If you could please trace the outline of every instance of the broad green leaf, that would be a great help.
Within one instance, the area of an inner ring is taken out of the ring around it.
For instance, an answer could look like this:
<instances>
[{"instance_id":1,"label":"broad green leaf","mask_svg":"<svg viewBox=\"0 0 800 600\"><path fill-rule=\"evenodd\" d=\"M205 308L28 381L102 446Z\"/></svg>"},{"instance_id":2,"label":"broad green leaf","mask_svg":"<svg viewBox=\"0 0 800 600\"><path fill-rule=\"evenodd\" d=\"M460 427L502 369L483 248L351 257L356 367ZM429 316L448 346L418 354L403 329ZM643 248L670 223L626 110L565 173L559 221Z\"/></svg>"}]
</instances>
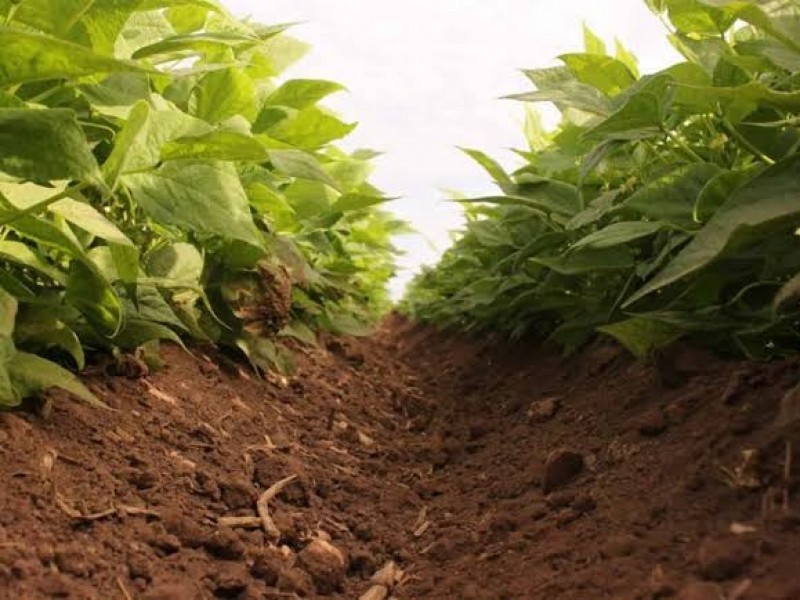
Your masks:
<instances>
[{"instance_id":1,"label":"broad green leaf","mask_svg":"<svg viewBox=\"0 0 800 600\"><path fill-rule=\"evenodd\" d=\"M24 350L36 353L46 352L54 348L62 350L72 357L78 370L82 370L85 366L85 355L81 341L76 333L54 315L49 305L32 305L30 306L23 306L17 319L17 325L14 335L20 348Z\"/></svg>"},{"instance_id":2,"label":"broad green leaf","mask_svg":"<svg viewBox=\"0 0 800 600\"><path fill-rule=\"evenodd\" d=\"M559 57L581 83L592 86L607 96L615 96L630 87L635 81L634 76L624 63L612 57L593 54L566 54Z\"/></svg>"},{"instance_id":3,"label":"broad green leaf","mask_svg":"<svg viewBox=\"0 0 800 600\"><path fill-rule=\"evenodd\" d=\"M509 95L504 98L526 102L553 102L563 113L568 107L596 115L606 116L612 113L612 107L610 101L597 89L587 84L573 80L561 83L557 88L549 89L541 89L529 92Z\"/></svg>"},{"instance_id":4,"label":"broad green leaf","mask_svg":"<svg viewBox=\"0 0 800 600\"><path fill-rule=\"evenodd\" d=\"M234 167L227 163L214 162L170 161L153 172L130 174L123 177L123 183L128 186L136 202L157 222L163 225L179 227L200 234L217 236L228 239L237 239L259 247L263 244L262 237L252 221L247 197Z\"/></svg>"},{"instance_id":5,"label":"broad green leaf","mask_svg":"<svg viewBox=\"0 0 800 600\"><path fill-rule=\"evenodd\" d=\"M606 248L635 241L653 235L664 228L663 224L658 222L640 221L625 221L611 224L604 228L588 235L572 245L572 250L587 246L594 248Z\"/></svg>"},{"instance_id":6,"label":"broad green leaf","mask_svg":"<svg viewBox=\"0 0 800 600\"><path fill-rule=\"evenodd\" d=\"M0 88L27 82L64 78L72 78L95 74L129 71L148 71L143 67L131 62L121 61L95 54L83 46L63 41L41 34L4 28L0 28L0 48L4 49L0 55Z\"/></svg>"},{"instance_id":7,"label":"broad green leaf","mask_svg":"<svg viewBox=\"0 0 800 600\"><path fill-rule=\"evenodd\" d=\"M115 346L129 350L134 350L153 340L166 340L171 341L180 346L185 348L184 344L180 337L170 328L162 324L148 320L131 318L126 323L122 330L112 340Z\"/></svg>"},{"instance_id":8,"label":"broad green leaf","mask_svg":"<svg viewBox=\"0 0 800 600\"><path fill-rule=\"evenodd\" d=\"M282 106L300 110L310 107L330 95L347 89L343 86L335 82L321 80L298 79L287 81L266 98L265 105L270 106Z\"/></svg>"},{"instance_id":9,"label":"broad green leaf","mask_svg":"<svg viewBox=\"0 0 800 600\"><path fill-rule=\"evenodd\" d=\"M151 111L143 126L137 127L137 123L132 123L130 135L120 141L120 152L125 155L121 174L128 172L141 171L155 167L161 162L161 155L162 149L167 142L186 137L195 137L207 134L213 130L212 126L201 120L170 107L159 110Z\"/></svg>"},{"instance_id":10,"label":"broad green leaf","mask_svg":"<svg viewBox=\"0 0 800 600\"><path fill-rule=\"evenodd\" d=\"M645 358L649 356L653 349L667 345L677 340L685 334L680 327L650 319L635 317L627 320L598 328L598 331L611 336L638 358Z\"/></svg>"},{"instance_id":11,"label":"broad green leaf","mask_svg":"<svg viewBox=\"0 0 800 600\"><path fill-rule=\"evenodd\" d=\"M195 89L196 103L195 116L209 123L217 124L237 115L241 115L251 120L256 117L256 91L254 82L241 68L231 67L226 69L213 72L205 75Z\"/></svg>"},{"instance_id":12,"label":"broad green leaf","mask_svg":"<svg viewBox=\"0 0 800 600\"><path fill-rule=\"evenodd\" d=\"M639 189L621 205L626 209L634 211L648 218L672 224L678 227L691 228L696 226L694 219L694 208L698 198L706 184L723 171L719 166L706 163L699 163L680 169Z\"/></svg>"},{"instance_id":13,"label":"broad green leaf","mask_svg":"<svg viewBox=\"0 0 800 600\"><path fill-rule=\"evenodd\" d=\"M147 255L146 270L150 276L189 286L197 286L200 282L204 267L204 260L202 254L191 244L179 242L157 248Z\"/></svg>"},{"instance_id":14,"label":"broad green leaf","mask_svg":"<svg viewBox=\"0 0 800 600\"><path fill-rule=\"evenodd\" d=\"M217 130L201 136L180 138L166 143L162 150L162 158L166 160L187 159L204 159L230 161L265 162L270 158L267 149L254 137L233 131Z\"/></svg>"},{"instance_id":15,"label":"broad green leaf","mask_svg":"<svg viewBox=\"0 0 800 600\"><path fill-rule=\"evenodd\" d=\"M355 123L351 124L345 123L330 113L316 106L312 106L298 111L269 128L268 135L272 138L299 148L307 150L316 150L351 133L356 127Z\"/></svg>"},{"instance_id":16,"label":"broad green leaf","mask_svg":"<svg viewBox=\"0 0 800 600\"><path fill-rule=\"evenodd\" d=\"M115 224L88 203L75 200L71 198L65 198L50 205L48 210L93 235L114 244L126 246L134 246L127 236L121 232Z\"/></svg>"},{"instance_id":17,"label":"broad green leaf","mask_svg":"<svg viewBox=\"0 0 800 600\"><path fill-rule=\"evenodd\" d=\"M737 190L727 203L723 205L685 248L654 278L629 298L625 305L630 305L660 289L689 276L706 267L724 255L788 227L800 225L800 157L795 156L770 168Z\"/></svg>"},{"instance_id":18,"label":"broad green leaf","mask_svg":"<svg viewBox=\"0 0 800 600\"><path fill-rule=\"evenodd\" d=\"M82 96L90 103L92 111L101 115L124 120L131 120L135 118L131 113L141 104L149 107L146 102L151 98L150 80L146 74L138 73L116 73L107 77L98 83L88 84L83 84L78 87Z\"/></svg>"},{"instance_id":19,"label":"broad green leaf","mask_svg":"<svg viewBox=\"0 0 800 600\"><path fill-rule=\"evenodd\" d=\"M85 137L72 110L64 109L29 110L24 109L0 108L0 170L14 176L39 182L74 179L85 181L98 181L100 177L99 169Z\"/></svg>"},{"instance_id":20,"label":"broad green leaf","mask_svg":"<svg viewBox=\"0 0 800 600\"><path fill-rule=\"evenodd\" d=\"M23 398L38 395L51 388L59 388L88 403L101 408L108 408L70 372L56 364L41 357L23 352L17 352L11 359L7 365L8 372L13 386L19 398Z\"/></svg>"},{"instance_id":21,"label":"broad green leaf","mask_svg":"<svg viewBox=\"0 0 800 600\"><path fill-rule=\"evenodd\" d=\"M579 275L601 271L627 270L635 264L630 251L624 246L614 246L607 248L597 249L585 248L562 256L552 257L534 257L528 260L534 263L544 266L563 275Z\"/></svg>"},{"instance_id":22,"label":"broad green leaf","mask_svg":"<svg viewBox=\"0 0 800 600\"><path fill-rule=\"evenodd\" d=\"M278 170L287 175L303 179L324 183L335 189L338 189L336 182L324 171L315 157L308 153L298 150L270 150L268 154L270 161Z\"/></svg>"}]
</instances>

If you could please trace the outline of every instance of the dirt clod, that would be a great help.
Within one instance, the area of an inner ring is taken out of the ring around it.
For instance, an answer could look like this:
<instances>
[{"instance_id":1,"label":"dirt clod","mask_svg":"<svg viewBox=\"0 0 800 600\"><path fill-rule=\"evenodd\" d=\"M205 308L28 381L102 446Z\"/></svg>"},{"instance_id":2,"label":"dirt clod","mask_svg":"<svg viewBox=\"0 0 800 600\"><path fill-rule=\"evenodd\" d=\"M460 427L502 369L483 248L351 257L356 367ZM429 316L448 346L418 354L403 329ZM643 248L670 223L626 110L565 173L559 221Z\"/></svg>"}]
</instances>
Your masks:
<instances>
[{"instance_id":1,"label":"dirt clod","mask_svg":"<svg viewBox=\"0 0 800 600\"><path fill-rule=\"evenodd\" d=\"M548 493L566 485L576 478L582 472L584 465L584 460L582 454L568 449L560 449L552 452L548 457L545 464L545 469L542 484L543 492Z\"/></svg>"},{"instance_id":2,"label":"dirt clod","mask_svg":"<svg viewBox=\"0 0 800 600\"><path fill-rule=\"evenodd\" d=\"M534 401L529 408L527 415L530 423L544 423L552 419L556 414L559 408L559 401L555 398L546 398L546 399Z\"/></svg>"},{"instance_id":3,"label":"dirt clod","mask_svg":"<svg viewBox=\"0 0 800 600\"><path fill-rule=\"evenodd\" d=\"M312 577L315 587L319 593L324 595L332 593L341 588L347 571L347 561L341 550L328 542L321 539L315 539L298 554L298 565L306 571Z\"/></svg>"}]
</instances>

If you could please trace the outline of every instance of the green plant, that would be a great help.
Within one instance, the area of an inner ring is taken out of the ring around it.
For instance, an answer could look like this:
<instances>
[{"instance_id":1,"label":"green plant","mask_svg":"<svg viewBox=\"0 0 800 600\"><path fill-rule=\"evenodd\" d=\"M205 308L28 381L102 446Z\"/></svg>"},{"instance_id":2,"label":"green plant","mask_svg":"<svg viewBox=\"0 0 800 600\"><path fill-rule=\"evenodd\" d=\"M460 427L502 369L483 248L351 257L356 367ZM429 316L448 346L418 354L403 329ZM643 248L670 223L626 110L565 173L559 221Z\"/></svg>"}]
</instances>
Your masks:
<instances>
[{"instance_id":1,"label":"green plant","mask_svg":"<svg viewBox=\"0 0 800 600\"><path fill-rule=\"evenodd\" d=\"M614 56L608 54L602 41L586 29L586 52L561 55L562 66L524 72L537 90L510 97L520 101L554 103L563 116L559 128L546 133L531 110L526 128L529 148L519 152L526 164L510 175L481 151L467 151L492 177L503 194L466 201L467 229L439 265L420 274L411 285L403 308L417 319L469 330L498 330L515 337L535 331L574 351L599 332L613 336L638 355L685 336L721 349L758 357L797 350L800 320L800 152L800 10L796 1L663 0L647 2L669 29L669 38L686 60L659 72L640 77L634 57L618 43Z\"/></svg>"},{"instance_id":2,"label":"green plant","mask_svg":"<svg viewBox=\"0 0 800 600\"><path fill-rule=\"evenodd\" d=\"M275 338L289 336L311 344L318 329L358 334L389 305L385 285L395 268L391 236L405 226L379 208L388 199L368 182L372 151L343 152L333 144L355 128L321 106L320 101L345 88L331 81L277 79L307 48L286 34L286 25L272 27L235 19L213 0L0 0L0 293L8 306L3 327L9 349L3 356L10 374L26 371L29 354L12 354L12 346L84 367L84 351L132 350L155 340L204 340L239 348L260 368L290 367ZM1 385L0 404L13 404L25 390ZM74 393L77 383L60 370L60 384Z\"/></svg>"}]
</instances>

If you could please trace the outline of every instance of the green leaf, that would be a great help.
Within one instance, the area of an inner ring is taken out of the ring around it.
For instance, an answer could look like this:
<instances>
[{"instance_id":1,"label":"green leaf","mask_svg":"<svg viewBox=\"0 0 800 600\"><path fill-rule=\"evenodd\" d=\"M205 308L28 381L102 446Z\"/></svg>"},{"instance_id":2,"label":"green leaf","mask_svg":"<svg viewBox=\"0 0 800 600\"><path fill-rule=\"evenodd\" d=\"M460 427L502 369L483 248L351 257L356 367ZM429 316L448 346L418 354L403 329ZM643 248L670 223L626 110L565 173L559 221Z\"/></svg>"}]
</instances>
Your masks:
<instances>
[{"instance_id":1,"label":"green leaf","mask_svg":"<svg viewBox=\"0 0 800 600\"><path fill-rule=\"evenodd\" d=\"M72 78L94 74L130 71L143 72L148 70L139 65L98 55L82 46L39 34L4 28L0 28L0 48L4 49L0 55L0 88L27 82L64 78Z\"/></svg>"},{"instance_id":2,"label":"green leaf","mask_svg":"<svg viewBox=\"0 0 800 600\"><path fill-rule=\"evenodd\" d=\"M267 97L264 105L271 106L282 106L300 110L310 107L331 94L347 90L344 86L335 82L321 80L298 79L287 81Z\"/></svg>"},{"instance_id":3,"label":"green leaf","mask_svg":"<svg viewBox=\"0 0 800 600\"><path fill-rule=\"evenodd\" d=\"M100 181L99 169L73 111L66 109L29 110L24 109L0 108L0 170L14 176L39 182L74 179L86 181Z\"/></svg>"},{"instance_id":4,"label":"green leaf","mask_svg":"<svg viewBox=\"0 0 800 600\"><path fill-rule=\"evenodd\" d=\"M606 248L635 241L653 235L664 228L663 224L658 222L638 221L628 221L610 224L606 227L588 235L572 245L572 250L588 246L594 248Z\"/></svg>"},{"instance_id":5,"label":"green leaf","mask_svg":"<svg viewBox=\"0 0 800 600\"><path fill-rule=\"evenodd\" d=\"M32 248L24 243L14 241L4 240L0 242L0 258L32 269L48 277L54 281L62 285L66 284L66 274L54 266Z\"/></svg>"},{"instance_id":6,"label":"green leaf","mask_svg":"<svg viewBox=\"0 0 800 600\"><path fill-rule=\"evenodd\" d=\"M123 323L123 309L120 299L109 283L100 277L95 271L82 261L72 260L64 300L83 314L89 322L101 332L112 336L119 330Z\"/></svg>"},{"instance_id":7,"label":"green leaf","mask_svg":"<svg viewBox=\"0 0 800 600\"><path fill-rule=\"evenodd\" d=\"M645 358L649 356L653 349L665 346L677 340L685 334L681 328L670 324L644 318L635 317L621 322L596 328L598 331L611 336L638 358Z\"/></svg>"},{"instance_id":8,"label":"green leaf","mask_svg":"<svg viewBox=\"0 0 800 600\"><path fill-rule=\"evenodd\" d=\"M73 359L78 370L82 370L85 366L85 356L82 344L76 333L63 322L54 316L51 307L47 305L33 305L28 307L24 307L17 320L17 325L14 336L20 348L37 353L46 352L54 348L60 349L68 353Z\"/></svg>"},{"instance_id":9,"label":"green leaf","mask_svg":"<svg viewBox=\"0 0 800 600\"><path fill-rule=\"evenodd\" d=\"M163 160L194 159L203 159L232 161L265 162L269 157L267 150L257 139L245 134L232 131L219 130L200 136L180 138L166 143L161 151Z\"/></svg>"},{"instance_id":10,"label":"green leaf","mask_svg":"<svg viewBox=\"0 0 800 600\"><path fill-rule=\"evenodd\" d=\"M583 31L585 52L588 54L592 54L596 55L605 56L607 53L605 44L602 39L595 34L584 21L583 26Z\"/></svg>"},{"instance_id":11,"label":"green leaf","mask_svg":"<svg viewBox=\"0 0 800 600\"><path fill-rule=\"evenodd\" d=\"M566 54L559 57L580 82L591 86L608 96L615 96L630 87L635 81L634 76L624 63L612 57L593 54Z\"/></svg>"},{"instance_id":12,"label":"green leaf","mask_svg":"<svg viewBox=\"0 0 800 600\"><path fill-rule=\"evenodd\" d=\"M112 151L103 165L102 170L103 176L107 184L112 190L116 188L119 177L130 161L131 153L137 138L146 129L150 114L150 105L144 101L139 101L134 104L123 127L116 135Z\"/></svg>"},{"instance_id":13,"label":"green leaf","mask_svg":"<svg viewBox=\"0 0 800 600\"><path fill-rule=\"evenodd\" d=\"M614 246L607 248L597 249L585 248L562 256L550 257L534 257L528 260L534 263L544 266L563 275L579 275L601 271L626 270L634 266L633 258L629 249L624 246Z\"/></svg>"},{"instance_id":14,"label":"green leaf","mask_svg":"<svg viewBox=\"0 0 800 600\"><path fill-rule=\"evenodd\" d=\"M232 67L226 69L215 71L204 76L195 89L196 103L195 116L209 123L217 124L237 115L245 116L249 121L256 117L256 91L254 81L240 68Z\"/></svg>"},{"instance_id":15,"label":"green leaf","mask_svg":"<svg viewBox=\"0 0 800 600\"><path fill-rule=\"evenodd\" d=\"M299 150L269 150L268 155L270 160L276 169L287 175L298 178L321 182L335 189L339 189L336 183L328 173L323 170L316 158L312 155Z\"/></svg>"},{"instance_id":16,"label":"green leaf","mask_svg":"<svg viewBox=\"0 0 800 600\"><path fill-rule=\"evenodd\" d=\"M672 224L678 227L691 228L696 226L693 216L695 204L706 184L723 171L721 167L706 163L698 163L675 171L664 177L649 184L632 194L622 205L625 209L632 210L648 218Z\"/></svg>"},{"instance_id":17,"label":"green leaf","mask_svg":"<svg viewBox=\"0 0 800 600\"><path fill-rule=\"evenodd\" d=\"M126 246L133 246L131 240L111 221L88 203L75 200L71 198L65 198L50 205L48 210L93 235L111 243Z\"/></svg>"},{"instance_id":18,"label":"green leaf","mask_svg":"<svg viewBox=\"0 0 800 600\"><path fill-rule=\"evenodd\" d=\"M349 193L341 196L334 203L331 207L331 211L336 212L346 212L362 210L388 202L394 199L379 196L375 196L367 194Z\"/></svg>"},{"instance_id":19,"label":"green leaf","mask_svg":"<svg viewBox=\"0 0 800 600\"><path fill-rule=\"evenodd\" d=\"M133 350L142 346L148 342L156 340L167 340L171 341L185 349L184 343L178 335L170 328L162 324L147 320L131 318L127 320L123 329L111 340L115 345L123 349L129 350Z\"/></svg>"},{"instance_id":20,"label":"green leaf","mask_svg":"<svg viewBox=\"0 0 800 600\"><path fill-rule=\"evenodd\" d=\"M498 187L506 193L513 193L515 186L514 182L500 165L493 159L483 152L479 150L464 148L459 149L481 166L491 176Z\"/></svg>"},{"instance_id":21,"label":"green leaf","mask_svg":"<svg viewBox=\"0 0 800 600\"><path fill-rule=\"evenodd\" d=\"M350 124L345 123L330 113L320 108L313 106L298 111L269 128L268 135L272 138L301 149L310 150L318 149L351 133L356 127L356 123Z\"/></svg>"},{"instance_id":22,"label":"green leaf","mask_svg":"<svg viewBox=\"0 0 800 600\"><path fill-rule=\"evenodd\" d=\"M125 175L122 180L129 188L136 202L158 223L190 230L199 234L219 236L228 239L237 239L259 247L263 244L262 237L252 221L248 200L234 167L227 163L213 162L171 161L152 172Z\"/></svg>"},{"instance_id":23,"label":"green leaf","mask_svg":"<svg viewBox=\"0 0 800 600\"><path fill-rule=\"evenodd\" d=\"M11 382L19 398L23 398L38 395L50 388L60 388L92 405L102 408L108 407L103 403L82 384L73 374L56 364L38 356L18 351L11 359L7 366Z\"/></svg>"},{"instance_id":24,"label":"green leaf","mask_svg":"<svg viewBox=\"0 0 800 600\"><path fill-rule=\"evenodd\" d=\"M800 223L800 157L795 156L768 169L737 190L734 194L714 215L687 246L663 269L649 282L629 298L626 307L649 295L704 268L728 253L751 244L755 240L764 239L775 232Z\"/></svg>"},{"instance_id":25,"label":"green leaf","mask_svg":"<svg viewBox=\"0 0 800 600\"><path fill-rule=\"evenodd\" d=\"M204 267L204 258L197 248L191 244L179 242L157 248L147 256L146 267L147 272L150 276L193 287L199 285Z\"/></svg>"},{"instance_id":26,"label":"green leaf","mask_svg":"<svg viewBox=\"0 0 800 600\"><path fill-rule=\"evenodd\" d=\"M146 170L157 166L161 161L161 155L162 149L166 143L180 138L201 136L210 133L214 129L207 123L170 107L164 109L151 111L144 124L140 127L134 124L129 136L120 141L120 151L125 156L121 173Z\"/></svg>"},{"instance_id":27,"label":"green leaf","mask_svg":"<svg viewBox=\"0 0 800 600\"><path fill-rule=\"evenodd\" d=\"M156 56L167 55L170 60L180 57L185 58L192 55L203 55L231 48L241 49L259 44L261 40L257 37L230 32L199 32L197 33L180 34L162 39L157 42L138 49L133 55L133 59L141 59Z\"/></svg>"}]
</instances>

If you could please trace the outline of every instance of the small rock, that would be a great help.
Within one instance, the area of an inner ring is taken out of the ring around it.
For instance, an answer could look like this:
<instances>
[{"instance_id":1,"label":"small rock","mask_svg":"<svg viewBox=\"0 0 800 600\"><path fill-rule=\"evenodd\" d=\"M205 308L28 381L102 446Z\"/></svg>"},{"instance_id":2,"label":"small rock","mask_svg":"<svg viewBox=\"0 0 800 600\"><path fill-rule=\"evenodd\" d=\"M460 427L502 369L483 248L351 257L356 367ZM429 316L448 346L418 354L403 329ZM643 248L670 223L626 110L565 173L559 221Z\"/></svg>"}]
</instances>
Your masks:
<instances>
[{"instance_id":1,"label":"small rock","mask_svg":"<svg viewBox=\"0 0 800 600\"><path fill-rule=\"evenodd\" d=\"M574 451L566 449L560 449L552 452L547 459L542 483L543 491L547 493L564 486L573 480L583 470L584 462L582 455Z\"/></svg>"},{"instance_id":2,"label":"small rock","mask_svg":"<svg viewBox=\"0 0 800 600\"><path fill-rule=\"evenodd\" d=\"M310 575L301 569L297 568L291 568L282 572L279 578L277 585L279 590L295 593L302 597L311 596L314 592L314 584Z\"/></svg>"},{"instance_id":3,"label":"small rock","mask_svg":"<svg viewBox=\"0 0 800 600\"><path fill-rule=\"evenodd\" d=\"M209 540L211 533L201 525L186 517L182 511L176 510L169 510L162 513L161 518L163 524L167 532L176 536L182 544L190 548L198 548L204 546Z\"/></svg>"},{"instance_id":4,"label":"small rock","mask_svg":"<svg viewBox=\"0 0 800 600\"><path fill-rule=\"evenodd\" d=\"M736 537L726 537L719 539L707 539L700 546L697 557L699 574L713 581L722 581L735 578L741 574L753 559L753 549L747 541Z\"/></svg>"},{"instance_id":5,"label":"small rock","mask_svg":"<svg viewBox=\"0 0 800 600\"><path fill-rule=\"evenodd\" d=\"M323 595L333 593L341 588L347 571L347 561L342 551L328 542L316 538L298 554L298 565L304 569L311 577L318 592Z\"/></svg>"},{"instance_id":6,"label":"small rock","mask_svg":"<svg viewBox=\"0 0 800 600\"><path fill-rule=\"evenodd\" d=\"M264 552L256 556L251 571L251 575L256 578L262 580L269 586L275 586L280 576L287 567L287 562L281 552L274 548L267 548Z\"/></svg>"},{"instance_id":7,"label":"small rock","mask_svg":"<svg viewBox=\"0 0 800 600\"><path fill-rule=\"evenodd\" d=\"M683 587L677 596L677 600L725 600L725 594L723 589L718 585L714 583L704 582L694 582Z\"/></svg>"},{"instance_id":8,"label":"small rock","mask_svg":"<svg viewBox=\"0 0 800 600\"><path fill-rule=\"evenodd\" d=\"M641 435L648 437L656 437L662 434L667 429L668 425L667 421L663 413L660 409L654 409L643 416L638 423L638 430Z\"/></svg>"},{"instance_id":9,"label":"small rock","mask_svg":"<svg viewBox=\"0 0 800 600\"><path fill-rule=\"evenodd\" d=\"M231 529L224 528L218 531L206 541L205 548L211 555L224 560L236 560L242 557L246 550L244 545L237 534Z\"/></svg>"},{"instance_id":10,"label":"small rock","mask_svg":"<svg viewBox=\"0 0 800 600\"><path fill-rule=\"evenodd\" d=\"M257 495L254 489L248 482L241 480L220 481L219 486L222 501L231 510L237 510L250 508L254 507L257 499Z\"/></svg>"},{"instance_id":11,"label":"small rock","mask_svg":"<svg viewBox=\"0 0 800 600\"><path fill-rule=\"evenodd\" d=\"M556 414L559 408L559 401L554 398L548 398L546 399L534 401L530 406L527 413L528 421L531 423L543 423L552 419Z\"/></svg>"},{"instance_id":12,"label":"small rock","mask_svg":"<svg viewBox=\"0 0 800 600\"><path fill-rule=\"evenodd\" d=\"M245 565L238 563L229 563L214 567L217 569L214 575L214 595L218 598L236 598L248 588L247 575L247 571Z\"/></svg>"},{"instance_id":13,"label":"small rock","mask_svg":"<svg viewBox=\"0 0 800 600\"><path fill-rule=\"evenodd\" d=\"M138 489L143 490L148 490L156 487L159 482L159 474L153 470L143 469L133 469L128 474L127 480Z\"/></svg>"},{"instance_id":14,"label":"small rock","mask_svg":"<svg viewBox=\"0 0 800 600\"><path fill-rule=\"evenodd\" d=\"M170 555L175 553L183 546L177 536L170 534L160 534L153 537L150 541L150 545L166 555Z\"/></svg>"}]
</instances>

